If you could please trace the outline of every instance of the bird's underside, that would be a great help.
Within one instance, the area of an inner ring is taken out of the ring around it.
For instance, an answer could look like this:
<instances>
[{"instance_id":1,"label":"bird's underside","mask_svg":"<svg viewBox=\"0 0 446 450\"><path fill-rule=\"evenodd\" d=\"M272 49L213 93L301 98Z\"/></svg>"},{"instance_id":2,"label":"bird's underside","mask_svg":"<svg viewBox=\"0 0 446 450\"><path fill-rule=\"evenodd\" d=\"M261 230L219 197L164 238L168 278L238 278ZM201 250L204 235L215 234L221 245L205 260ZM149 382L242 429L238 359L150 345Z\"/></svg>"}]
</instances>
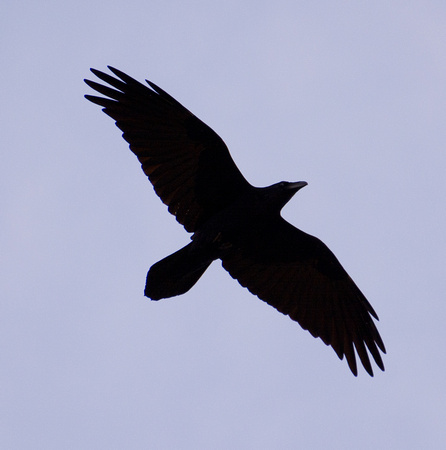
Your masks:
<instances>
[{"instance_id":1,"label":"bird's underside","mask_svg":"<svg viewBox=\"0 0 446 450\"><path fill-rule=\"evenodd\" d=\"M105 97L86 95L87 99L103 107L103 111L115 120L157 193L168 209L192 236L192 241L182 249L153 265L147 275L145 295L154 300L175 296L188 291L198 280L214 259L221 259L223 266L242 286L297 322L315 337L320 337L326 345L331 345L341 360L345 356L352 373L357 376L356 352L367 372L373 376L369 352L380 369L384 370L380 350L385 354L385 347L373 320L378 318L373 308L327 246L318 239L299 230L280 217L280 210L298 190L305 186L305 182L290 183L282 182L266 188L257 188L248 183L233 161L225 144L216 133L160 88L148 81L149 88L116 69L109 67L114 76L92 69L93 74L112 87L85 80L87 84Z\"/></svg>"}]
</instances>

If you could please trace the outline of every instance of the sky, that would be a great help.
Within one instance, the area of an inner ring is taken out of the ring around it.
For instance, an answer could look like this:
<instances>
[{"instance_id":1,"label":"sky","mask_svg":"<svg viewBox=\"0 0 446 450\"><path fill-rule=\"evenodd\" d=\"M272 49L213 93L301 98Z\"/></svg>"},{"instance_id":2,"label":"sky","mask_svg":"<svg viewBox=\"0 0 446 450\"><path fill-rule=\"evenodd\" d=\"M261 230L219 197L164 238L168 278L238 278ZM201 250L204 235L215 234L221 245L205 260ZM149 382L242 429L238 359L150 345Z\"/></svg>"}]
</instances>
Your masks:
<instances>
[{"instance_id":1,"label":"sky","mask_svg":"<svg viewBox=\"0 0 446 450\"><path fill-rule=\"evenodd\" d=\"M207 1L150 1L104 2L95 0L26 2L5 0L0 17L1 68L0 261L0 447L6 449L358 449L442 449L446 440L445 288L446 48L446 3L441 1ZM373 379L361 368L357 379L331 349L236 283L216 260L195 287L183 296L152 302L143 296L146 272L152 264L188 243L189 236L159 200L112 120L82 96L91 91L82 80L93 77L88 68L106 69L109 64L142 81L147 78L159 85L215 130L225 140L238 167L253 185L265 186L281 180L309 182L283 209L283 216L295 226L325 241L370 301L380 318L378 327L386 345L385 373L376 368Z\"/></svg>"}]
</instances>

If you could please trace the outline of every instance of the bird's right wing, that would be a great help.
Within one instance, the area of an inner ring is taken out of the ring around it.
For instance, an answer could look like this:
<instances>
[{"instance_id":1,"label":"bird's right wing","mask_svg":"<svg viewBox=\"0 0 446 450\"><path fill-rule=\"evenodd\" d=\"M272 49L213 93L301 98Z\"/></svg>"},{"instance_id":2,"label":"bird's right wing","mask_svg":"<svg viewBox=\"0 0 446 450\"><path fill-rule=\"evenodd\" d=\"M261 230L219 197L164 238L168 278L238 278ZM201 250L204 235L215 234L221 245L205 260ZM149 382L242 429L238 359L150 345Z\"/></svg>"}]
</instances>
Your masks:
<instances>
[{"instance_id":1,"label":"bird's right wing","mask_svg":"<svg viewBox=\"0 0 446 450\"><path fill-rule=\"evenodd\" d=\"M91 68L96 76L113 87L114 89L86 79L87 84L108 98L86 95L87 99L103 107L103 111L115 120L117 125L123 132L123 136L141 163L143 170L152 183L157 194L176 218L188 231L193 232L210 217L233 201L246 190L252 188L235 165L224 142L211 128L201 121L168 94L151 82L147 81L151 88L140 83L117 69L109 68L117 78Z\"/></svg>"},{"instance_id":2,"label":"bird's right wing","mask_svg":"<svg viewBox=\"0 0 446 450\"><path fill-rule=\"evenodd\" d=\"M320 337L326 345L331 345L341 360L345 355L351 371L357 376L355 348L366 371L373 376L373 372L367 352L366 346L380 369L385 370L378 348L385 353L385 347L372 318L378 318L373 308L327 246L318 239L299 230L280 217L268 223L260 223L246 234L235 240L222 257L222 265L242 286L246 287L255 295L299 323L315 337Z\"/></svg>"}]
</instances>

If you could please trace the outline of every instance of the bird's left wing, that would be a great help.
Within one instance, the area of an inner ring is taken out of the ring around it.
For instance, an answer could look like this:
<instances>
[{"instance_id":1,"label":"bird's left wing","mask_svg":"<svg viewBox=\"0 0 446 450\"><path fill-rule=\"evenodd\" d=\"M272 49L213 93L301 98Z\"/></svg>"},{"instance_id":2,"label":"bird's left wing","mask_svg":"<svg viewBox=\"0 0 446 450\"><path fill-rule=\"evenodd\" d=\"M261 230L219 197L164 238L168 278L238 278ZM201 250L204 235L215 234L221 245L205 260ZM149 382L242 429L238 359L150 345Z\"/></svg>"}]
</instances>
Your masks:
<instances>
[{"instance_id":1,"label":"bird's left wing","mask_svg":"<svg viewBox=\"0 0 446 450\"><path fill-rule=\"evenodd\" d=\"M246 287L254 294L294 320L315 337L320 337L326 345L331 345L341 360L345 355L351 371L357 376L355 349L366 371L373 376L373 372L366 348L370 352L379 368L385 370L378 348L385 353L385 347L372 318L379 319L368 301L326 245L318 239L299 230L278 216L270 222L262 222L231 242L222 258L222 265L242 286Z\"/></svg>"}]
</instances>

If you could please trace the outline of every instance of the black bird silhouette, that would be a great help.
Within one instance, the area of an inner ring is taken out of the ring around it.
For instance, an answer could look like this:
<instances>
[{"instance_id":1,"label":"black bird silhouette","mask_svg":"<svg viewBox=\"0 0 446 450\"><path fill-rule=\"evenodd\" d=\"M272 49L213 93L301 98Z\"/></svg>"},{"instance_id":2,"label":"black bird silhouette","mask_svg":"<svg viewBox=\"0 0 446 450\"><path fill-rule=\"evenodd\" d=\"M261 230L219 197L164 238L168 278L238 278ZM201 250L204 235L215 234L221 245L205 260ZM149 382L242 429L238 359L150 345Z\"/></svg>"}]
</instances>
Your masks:
<instances>
[{"instance_id":1,"label":"black bird silhouette","mask_svg":"<svg viewBox=\"0 0 446 450\"><path fill-rule=\"evenodd\" d=\"M147 80L149 88L120 71L109 66L110 70L117 78L97 70L90 69L96 76L115 89L85 79L90 87L108 98L86 95L88 100L103 107L103 111L115 120L157 193L168 209L192 236L188 245L153 265L147 275L145 295L153 300L175 296L188 292L214 260L221 259L223 266L242 286L297 322L315 337L320 337L326 345L331 345L341 360L345 355L352 374L357 375L355 349L366 371L373 377L373 372L366 347L380 369L385 370L379 350L385 353L385 347L372 318L379 319L373 308L327 246L318 239L299 230L280 217L281 209L306 182L281 182L265 188L252 187L239 171L222 139L210 128L159 87Z\"/></svg>"}]
</instances>

